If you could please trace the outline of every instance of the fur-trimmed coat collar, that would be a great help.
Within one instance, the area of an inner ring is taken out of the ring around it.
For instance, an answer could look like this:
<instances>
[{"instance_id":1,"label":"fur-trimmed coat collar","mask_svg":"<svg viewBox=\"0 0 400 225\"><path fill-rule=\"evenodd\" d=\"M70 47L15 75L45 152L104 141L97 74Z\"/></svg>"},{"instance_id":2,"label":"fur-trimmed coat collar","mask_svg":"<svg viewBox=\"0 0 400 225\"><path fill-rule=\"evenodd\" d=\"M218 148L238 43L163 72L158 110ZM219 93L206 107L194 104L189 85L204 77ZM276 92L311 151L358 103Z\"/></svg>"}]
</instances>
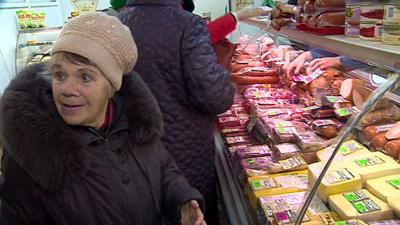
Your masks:
<instances>
[{"instance_id":1,"label":"fur-trimmed coat collar","mask_svg":"<svg viewBox=\"0 0 400 225\"><path fill-rule=\"evenodd\" d=\"M51 83L49 76L44 73L45 69L45 64L39 64L28 67L16 76L5 91L0 102L0 138L4 141L7 152L30 176L33 180L46 190L60 190L64 185L69 183L73 177L78 176L85 171L86 165L84 150L87 146L88 142L82 134L86 130L79 127L75 127L65 124L57 112L52 98ZM136 73L124 76L122 88L117 93L120 97L122 114L126 117L131 133L131 139L138 144L143 144L161 136L163 131L162 115L155 99L147 86Z\"/></svg>"}]
</instances>

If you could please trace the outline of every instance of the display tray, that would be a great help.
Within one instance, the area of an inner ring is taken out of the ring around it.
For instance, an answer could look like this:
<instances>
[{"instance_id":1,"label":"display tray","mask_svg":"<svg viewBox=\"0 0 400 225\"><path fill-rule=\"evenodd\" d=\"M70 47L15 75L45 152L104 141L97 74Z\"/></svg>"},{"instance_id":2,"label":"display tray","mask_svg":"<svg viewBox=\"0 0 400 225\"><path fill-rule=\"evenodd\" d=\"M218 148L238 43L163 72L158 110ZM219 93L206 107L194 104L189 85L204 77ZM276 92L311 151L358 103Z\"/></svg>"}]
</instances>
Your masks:
<instances>
[{"instance_id":1,"label":"display tray","mask_svg":"<svg viewBox=\"0 0 400 225\"><path fill-rule=\"evenodd\" d=\"M296 28L299 30L309 33L319 35L335 35L344 34L345 32L345 28L343 27L328 27L320 28L312 27L304 23L298 23L300 24L296 24Z\"/></svg>"}]
</instances>

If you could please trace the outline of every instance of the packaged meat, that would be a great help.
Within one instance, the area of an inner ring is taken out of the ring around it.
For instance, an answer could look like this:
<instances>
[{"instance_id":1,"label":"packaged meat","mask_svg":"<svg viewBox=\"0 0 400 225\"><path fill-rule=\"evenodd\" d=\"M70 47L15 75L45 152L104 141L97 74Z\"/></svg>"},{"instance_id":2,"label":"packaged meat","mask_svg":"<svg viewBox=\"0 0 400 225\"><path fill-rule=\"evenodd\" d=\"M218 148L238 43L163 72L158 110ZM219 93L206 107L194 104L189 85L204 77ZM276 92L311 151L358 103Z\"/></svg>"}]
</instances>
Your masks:
<instances>
[{"instance_id":1,"label":"packaged meat","mask_svg":"<svg viewBox=\"0 0 400 225\"><path fill-rule=\"evenodd\" d=\"M386 132L394 126L394 124L385 124L381 125L372 125L365 128L364 128L362 132L364 137L367 141L371 141L373 137L374 137L379 133Z\"/></svg>"},{"instance_id":2,"label":"packaged meat","mask_svg":"<svg viewBox=\"0 0 400 225\"><path fill-rule=\"evenodd\" d=\"M340 90L340 95L346 99L347 100L352 101L353 97L353 90L364 86L364 81L359 79L350 78L343 81Z\"/></svg>"},{"instance_id":3,"label":"packaged meat","mask_svg":"<svg viewBox=\"0 0 400 225\"><path fill-rule=\"evenodd\" d=\"M399 23L393 24L385 24L383 25L382 42L385 44L396 45L400 45L400 21Z\"/></svg>"},{"instance_id":4,"label":"packaged meat","mask_svg":"<svg viewBox=\"0 0 400 225\"><path fill-rule=\"evenodd\" d=\"M294 156L295 155L299 154L300 150L297 146L297 145L289 143L283 143L285 144L281 144L275 145L275 149L274 153L275 159L282 160L287 159Z\"/></svg>"},{"instance_id":5,"label":"packaged meat","mask_svg":"<svg viewBox=\"0 0 400 225\"><path fill-rule=\"evenodd\" d=\"M360 31L360 24L359 22L355 23L350 22L346 22L345 25L345 35L351 37L359 37Z\"/></svg>"},{"instance_id":6,"label":"packaged meat","mask_svg":"<svg viewBox=\"0 0 400 225\"><path fill-rule=\"evenodd\" d=\"M400 225L400 220L383 220L379 221L376 221L368 222L369 225Z\"/></svg>"},{"instance_id":7,"label":"packaged meat","mask_svg":"<svg viewBox=\"0 0 400 225\"><path fill-rule=\"evenodd\" d=\"M336 115L336 119L337 118L340 120L345 120L347 119L354 114L358 113L360 110L356 107L355 106L353 107L337 109L334 111Z\"/></svg>"},{"instance_id":8,"label":"packaged meat","mask_svg":"<svg viewBox=\"0 0 400 225\"><path fill-rule=\"evenodd\" d=\"M384 5L384 16L383 20L384 24L400 24L400 5L399 3L397 4L388 4Z\"/></svg>"},{"instance_id":9,"label":"packaged meat","mask_svg":"<svg viewBox=\"0 0 400 225\"><path fill-rule=\"evenodd\" d=\"M239 118L232 116L230 117L222 117L218 118L218 122L221 128L239 127L243 124L241 124Z\"/></svg>"},{"instance_id":10,"label":"packaged meat","mask_svg":"<svg viewBox=\"0 0 400 225\"><path fill-rule=\"evenodd\" d=\"M268 169L268 165L272 163L272 157L270 156L266 156L264 157L259 157L243 159L241 161L241 165L243 169L264 170Z\"/></svg>"},{"instance_id":11,"label":"packaged meat","mask_svg":"<svg viewBox=\"0 0 400 225\"><path fill-rule=\"evenodd\" d=\"M357 4L353 5L348 4L347 6L346 4L346 22L354 22L358 24L360 23L361 15L361 6Z\"/></svg>"},{"instance_id":12,"label":"packaged meat","mask_svg":"<svg viewBox=\"0 0 400 225\"><path fill-rule=\"evenodd\" d=\"M315 11L315 5L314 7L315 0L308 0L304 3L303 10L305 14L313 14Z\"/></svg>"},{"instance_id":13,"label":"packaged meat","mask_svg":"<svg viewBox=\"0 0 400 225\"><path fill-rule=\"evenodd\" d=\"M329 12L340 11L344 11L346 5L345 0L316 0L314 4L314 8L315 8L317 12Z\"/></svg>"},{"instance_id":14,"label":"packaged meat","mask_svg":"<svg viewBox=\"0 0 400 225\"><path fill-rule=\"evenodd\" d=\"M378 4L374 5L362 5L361 8L360 18L361 22L374 22L372 23L382 24L383 20L384 13L384 9L383 4Z\"/></svg>"},{"instance_id":15,"label":"packaged meat","mask_svg":"<svg viewBox=\"0 0 400 225\"><path fill-rule=\"evenodd\" d=\"M345 99L341 96L323 96L321 99L321 105L323 106L334 107L336 103L343 107L339 107L342 108L346 106L347 104L346 105L342 103L350 103L349 101Z\"/></svg>"},{"instance_id":16,"label":"packaged meat","mask_svg":"<svg viewBox=\"0 0 400 225\"><path fill-rule=\"evenodd\" d=\"M234 127L230 128L225 128L221 130L221 132L224 136L229 137L236 136L240 136L247 135L247 131L246 128L242 127Z\"/></svg>"},{"instance_id":17,"label":"packaged meat","mask_svg":"<svg viewBox=\"0 0 400 225\"><path fill-rule=\"evenodd\" d=\"M267 145L257 145L255 146L249 146L237 149L236 152L239 158L241 159L259 157L270 156L272 153L270 149Z\"/></svg>"},{"instance_id":18,"label":"packaged meat","mask_svg":"<svg viewBox=\"0 0 400 225\"><path fill-rule=\"evenodd\" d=\"M297 133L296 136L296 143L303 151L304 152L314 152L324 148L328 146L330 144L329 143L325 141L320 137L313 132L311 131L304 131L306 132Z\"/></svg>"},{"instance_id":19,"label":"packaged meat","mask_svg":"<svg viewBox=\"0 0 400 225\"><path fill-rule=\"evenodd\" d=\"M400 140L392 140L388 142L387 143L384 148L386 153L391 156L395 158L397 160L400 153Z\"/></svg>"},{"instance_id":20,"label":"packaged meat","mask_svg":"<svg viewBox=\"0 0 400 225\"><path fill-rule=\"evenodd\" d=\"M269 173L273 174L277 173L286 172L297 171L307 169L307 164L303 158L301 156L297 155L295 156L294 156L284 160L280 160L276 163L273 162L268 164L268 169Z\"/></svg>"},{"instance_id":21,"label":"packaged meat","mask_svg":"<svg viewBox=\"0 0 400 225\"><path fill-rule=\"evenodd\" d=\"M380 24L361 23L360 26L360 36L359 34L360 39L371 41L381 41L383 32L383 26Z\"/></svg>"},{"instance_id":22,"label":"packaged meat","mask_svg":"<svg viewBox=\"0 0 400 225\"><path fill-rule=\"evenodd\" d=\"M264 84L279 83L280 79L278 76L264 76L260 77L250 76L246 76L234 74L232 74L231 78L235 83L244 85L255 84Z\"/></svg>"},{"instance_id":23,"label":"packaged meat","mask_svg":"<svg viewBox=\"0 0 400 225\"><path fill-rule=\"evenodd\" d=\"M391 127L390 128L385 134L385 135L388 140L399 139L400 137L400 122L398 122Z\"/></svg>"},{"instance_id":24,"label":"packaged meat","mask_svg":"<svg viewBox=\"0 0 400 225\"><path fill-rule=\"evenodd\" d=\"M231 146L241 145L245 144L249 144L253 143L253 141L251 137L247 135L243 135L245 136L240 136L226 137L225 139L228 145Z\"/></svg>"},{"instance_id":25,"label":"packaged meat","mask_svg":"<svg viewBox=\"0 0 400 225\"><path fill-rule=\"evenodd\" d=\"M366 114L362 119L359 124L360 128L364 128L370 125L382 124L387 123L394 123L400 120L400 110L397 106L393 105L390 106L390 107L373 111Z\"/></svg>"},{"instance_id":26,"label":"packaged meat","mask_svg":"<svg viewBox=\"0 0 400 225\"><path fill-rule=\"evenodd\" d=\"M312 27L317 27L318 19L319 18L315 16L313 16L309 18L308 17L307 24L308 25Z\"/></svg>"},{"instance_id":27,"label":"packaged meat","mask_svg":"<svg viewBox=\"0 0 400 225\"><path fill-rule=\"evenodd\" d=\"M257 77L272 76L276 76L278 75L276 70L271 69L267 67L261 66L257 67L251 67L242 69L236 72L237 75L244 76Z\"/></svg>"},{"instance_id":28,"label":"packaged meat","mask_svg":"<svg viewBox=\"0 0 400 225\"><path fill-rule=\"evenodd\" d=\"M296 134L295 136L296 131L295 128L291 127L280 127L272 129L271 139L277 144L284 143L291 143L295 142L296 138Z\"/></svg>"},{"instance_id":29,"label":"packaged meat","mask_svg":"<svg viewBox=\"0 0 400 225\"><path fill-rule=\"evenodd\" d=\"M312 122L312 130L317 134L325 138L330 139L336 137L338 130L334 121L330 120L317 120Z\"/></svg>"},{"instance_id":30,"label":"packaged meat","mask_svg":"<svg viewBox=\"0 0 400 225\"><path fill-rule=\"evenodd\" d=\"M343 11L339 11L341 12L327 12L319 15L317 21L317 27L325 27L340 26L344 26L345 22L345 12Z\"/></svg>"},{"instance_id":31,"label":"packaged meat","mask_svg":"<svg viewBox=\"0 0 400 225\"><path fill-rule=\"evenodd\" d=\"M321 119L335 117L335 111L334 109L326 108L321 108L319 109L311 110L311 114L314 119Z\"/></svg>"},{"instance_id":32,"label":"packaged meat","mask_svg":"<svg viewBox=\"0 0 400 225\"><path fill-rule=\"evenodd\" d=\"M289 18L276 18L278 19L273 19L271 23L272 27L276 30L278 31L283 27L293 22L293 20Z\"/></svg>"},{"instance_id":33,"label":"packaged meat","mask_svg":"<svg viewBox=\"0 0 400 225\"><path fill-rule=\"evenodd\" d=\"M379 133L373 137L371 141L371 146L373 147L377 150L383 150L388 141L386 137L385 138L385 133Z\"/></svg>"}]
</instances>

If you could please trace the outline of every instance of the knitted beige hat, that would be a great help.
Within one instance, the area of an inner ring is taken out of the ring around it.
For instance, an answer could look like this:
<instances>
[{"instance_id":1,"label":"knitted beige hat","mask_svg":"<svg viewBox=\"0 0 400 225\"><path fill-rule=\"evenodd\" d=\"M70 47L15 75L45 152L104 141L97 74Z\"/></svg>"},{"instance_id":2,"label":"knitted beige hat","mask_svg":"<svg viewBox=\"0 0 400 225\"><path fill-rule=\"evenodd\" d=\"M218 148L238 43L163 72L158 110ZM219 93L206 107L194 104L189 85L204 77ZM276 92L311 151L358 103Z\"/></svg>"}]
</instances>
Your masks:
<instances>
[{"instance_id":1,"label":"knitted beige hat","mask_svg":"<svg viewBox=\"0 0 400 225\"><path fill-rule=\"evenodd\" d=\"M64 27L56 40L55 44L52 49L52 54L63 51L73 53L84 57L95 63L114 87L117 92L120 89L122 81L122 75L128 73L133 69L138 57L137 48L129 28L124 25L115 17L107 15L101 12L94 12L81 15L69 21Z\"/></svg>"}]
</instances>

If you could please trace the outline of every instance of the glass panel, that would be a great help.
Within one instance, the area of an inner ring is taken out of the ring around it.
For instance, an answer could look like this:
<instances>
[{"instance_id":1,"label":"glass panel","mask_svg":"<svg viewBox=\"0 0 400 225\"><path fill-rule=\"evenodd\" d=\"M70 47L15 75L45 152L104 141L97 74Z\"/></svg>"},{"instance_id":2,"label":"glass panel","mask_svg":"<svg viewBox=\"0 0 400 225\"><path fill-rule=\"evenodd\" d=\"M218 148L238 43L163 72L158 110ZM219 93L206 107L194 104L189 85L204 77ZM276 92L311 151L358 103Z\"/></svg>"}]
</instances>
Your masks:
<instances>
[{"instance_id":1,"label":"glass panel","mask_svg":"<svg viewBox=\"0 0 400 225\"><path fill-rule=\"evenodd\" d=\"M27 1L24 0L0 0L0 3L23 3Z\"/></svg>"}]
</instances>

